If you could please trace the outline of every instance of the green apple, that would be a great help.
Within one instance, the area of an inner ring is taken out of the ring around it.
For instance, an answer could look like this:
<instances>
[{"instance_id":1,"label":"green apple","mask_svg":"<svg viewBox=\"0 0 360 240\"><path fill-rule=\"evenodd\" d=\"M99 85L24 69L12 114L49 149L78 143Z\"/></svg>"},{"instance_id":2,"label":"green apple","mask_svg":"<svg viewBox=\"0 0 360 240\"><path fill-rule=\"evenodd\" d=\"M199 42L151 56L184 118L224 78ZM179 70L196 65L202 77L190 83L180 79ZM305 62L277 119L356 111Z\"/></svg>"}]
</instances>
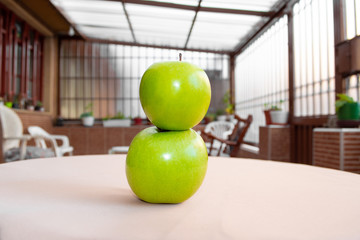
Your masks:
<instances>
[{"instance_id":1,"label":"green apple","mask_svg":"<svg viewBox=\"0 0 360 240\"><path fill-rule=\"evenodd\" d=\"M206 173L208 157L205 144L201 137L195 131L191 129L183 131L167 131L161 130L155 127L150 127L143 130L135 136L130 146L126 160L126 172L128 183L135 194L144 201L152 203L180 203L191 197L198 189L202 183Z\"/></svg>"},{"instance_id":2,"label":"green apple","mask_svg":"<svg viewBox=\"0 0 360 240\"><path fill-rule=\"evenodd\" d=\"M160 129L167 130L184 130L192 128L202 120L208 109L211 97L211 89L209 80L205 72L201 68L187 62L177 61L172 61L168 62L162 62L151 65L145 72L142 77L140 85L140 100L145 113L151 122Z\"/></svg>"}]
</instances>

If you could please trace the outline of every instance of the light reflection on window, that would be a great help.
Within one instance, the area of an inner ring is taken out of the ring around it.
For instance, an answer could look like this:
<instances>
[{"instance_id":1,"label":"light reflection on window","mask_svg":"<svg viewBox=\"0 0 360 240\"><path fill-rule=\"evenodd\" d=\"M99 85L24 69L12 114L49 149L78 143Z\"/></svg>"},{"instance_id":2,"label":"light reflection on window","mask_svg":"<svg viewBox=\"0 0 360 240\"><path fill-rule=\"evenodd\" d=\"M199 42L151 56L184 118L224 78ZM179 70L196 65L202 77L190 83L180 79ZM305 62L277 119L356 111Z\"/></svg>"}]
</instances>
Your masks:
<instances>
[{"instance_id":1,"label":"light reflection on window","mask_svg":"<svg viewBox=\"0 0 360 240\"><path fill-rule=\"evenodd\" d=\"M283 100L285 101L282 106L286 111L288 108L288 24L286 15L280 19L253 43L242 53L236 58L235 77L235 91L236 113L245 118L249 114L253 115L254 120L246 136L246 140L258 143L259 131L259 126L265 126L265 120L263 112L265 103L273 104Z\"/></svg>"},{"instance_id":2,"label":"light reflection on window","mask_svg":"<svg viewBox=\"0 0 360 240\"><path fill-rule=\"evenodd\" d=\"M296 117L307 116L315 116L331 114L335 113L334 100L335 102L335 85L334 52L334 34L333 11L333 2L325 0L302 0L295 4L293 9L294 21L294 60L295 70L294 74L295 94L295 103L294 113Z\"/></svg>"}]
</instances>

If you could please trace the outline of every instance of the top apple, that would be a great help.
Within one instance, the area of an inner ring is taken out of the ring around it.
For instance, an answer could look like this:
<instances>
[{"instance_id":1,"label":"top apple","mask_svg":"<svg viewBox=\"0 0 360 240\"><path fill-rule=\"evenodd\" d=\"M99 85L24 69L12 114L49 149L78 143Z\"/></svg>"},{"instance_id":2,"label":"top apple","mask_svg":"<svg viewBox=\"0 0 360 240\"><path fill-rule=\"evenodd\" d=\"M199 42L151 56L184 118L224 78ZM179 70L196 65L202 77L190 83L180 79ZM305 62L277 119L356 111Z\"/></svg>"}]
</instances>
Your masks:
<instances>
[{"instance_id":1,"label":"top apple","mask_svg":"<svg viewBox=\"0 0 360 240\"><path fill-rule=\"evenodd\" d=\"M210 104L211 94L211 89L209 80L205 72L201 68L187 62L177 61L171 61L169 62L162 62L151 65L145 72L142 77L140 85L140 100L145 113L151 122L160 129L167 130L185 130L193 127L199 123L205 115Z\"/></svg>"}]
</instances>

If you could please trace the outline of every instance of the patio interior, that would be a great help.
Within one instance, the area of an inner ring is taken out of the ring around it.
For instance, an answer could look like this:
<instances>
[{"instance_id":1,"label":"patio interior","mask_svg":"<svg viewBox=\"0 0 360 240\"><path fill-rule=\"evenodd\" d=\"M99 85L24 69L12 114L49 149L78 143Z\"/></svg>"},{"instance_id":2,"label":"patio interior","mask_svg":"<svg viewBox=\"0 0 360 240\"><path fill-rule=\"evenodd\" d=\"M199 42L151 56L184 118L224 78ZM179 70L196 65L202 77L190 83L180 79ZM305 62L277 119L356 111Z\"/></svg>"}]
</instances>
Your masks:
<instances>
[{"instance_id":1,"label":"patio interior","mask_svg":"<svg viewBox=\"0 0 360 240\"><path fill-rule=\"evenodd\" d=\"M140 104L138 90L142 74L153 63L161 61L176 61L180 52L184 60L202 67L209 77L212 90L212 99L206 118L194 128L200 130L204 129L209 120L225 114L228 107L233 107L233 112L242 117L253 116L253 121L237 157L242 157L316 165L360 173L360 132L356 127L344 132L336 124L335 102L339 93L345 93L360 102L360 1L356 0L241 0L187 0L183 1L109 0L0 0L0 67L0 95L3 101L20 104L14 111L21 117L25 135L29 126L39 126L51 134L66 135L74 149L74 155L105 154L114 146L129 146L133 137L139 132L150 125ZM288 121L284 124L266 124L264 112L268 106L277 105L288 113ZM119 113L132 120L130 127L103 127L103 120ZM80 116L90 105L95 117L95 124L91 127L83 127ZM44 111L34 111L28 106L35 106L40 101ZM345 141L350 141L347 147L339 146ZM134 124L139 117L142 123ZM323 131L319 128L336 129ZM340 158L344 162L339 166Z\"/></svg>"}]
</instances>

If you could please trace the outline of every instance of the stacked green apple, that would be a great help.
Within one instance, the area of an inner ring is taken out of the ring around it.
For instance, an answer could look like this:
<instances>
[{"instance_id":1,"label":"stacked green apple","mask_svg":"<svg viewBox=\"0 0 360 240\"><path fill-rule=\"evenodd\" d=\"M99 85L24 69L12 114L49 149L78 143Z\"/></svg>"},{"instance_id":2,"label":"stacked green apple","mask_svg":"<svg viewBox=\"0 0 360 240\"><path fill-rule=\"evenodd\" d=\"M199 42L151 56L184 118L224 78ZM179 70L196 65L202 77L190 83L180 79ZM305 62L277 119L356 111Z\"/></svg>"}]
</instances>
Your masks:
<instances>
[{"instance_id":1,"label":"stacked green apple","mask_svg":"<svg viewBox=\"0 0 360 240\"><path fill-rule=\"evenodd\" d=\"M154 126L145 129L135 136L130 146L126 161L126 173L129 185L135 194L144 201L152 203L180 203L191 197L201 185L206 174L208 157L206 146L200 135L191 129L203 119L209 107L211 96L211 89L208 77L202 69L190 63L179 61L156 63L150 66L143 75L140 85L140 100L145 113Z\"/></svg>"}]
</instances>

